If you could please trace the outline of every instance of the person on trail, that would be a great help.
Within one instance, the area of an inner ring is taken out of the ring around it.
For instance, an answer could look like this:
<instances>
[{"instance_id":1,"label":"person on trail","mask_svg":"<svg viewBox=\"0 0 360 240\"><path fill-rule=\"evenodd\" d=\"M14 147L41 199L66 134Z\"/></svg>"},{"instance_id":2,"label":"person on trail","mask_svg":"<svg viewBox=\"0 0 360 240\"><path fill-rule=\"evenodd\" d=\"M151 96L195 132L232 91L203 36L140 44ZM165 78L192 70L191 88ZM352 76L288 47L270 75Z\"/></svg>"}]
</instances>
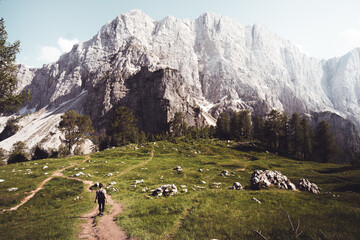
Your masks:
<instances>
[{"instance_id":1,"label":"person on trail","mask_svg":"<svg viewBox=\"0 0 360 240\"><path fill-rule=\"evenodd\" d=\"M99 188L96 192L96 195L94 203L96 203L96 199L98 201L99 207L99 215L102 216L104 211L105 205L105 200L107 203L106 194L106 190L101 188L103 187L102 183L99 184Z\"/></svg>"}]
</instances>

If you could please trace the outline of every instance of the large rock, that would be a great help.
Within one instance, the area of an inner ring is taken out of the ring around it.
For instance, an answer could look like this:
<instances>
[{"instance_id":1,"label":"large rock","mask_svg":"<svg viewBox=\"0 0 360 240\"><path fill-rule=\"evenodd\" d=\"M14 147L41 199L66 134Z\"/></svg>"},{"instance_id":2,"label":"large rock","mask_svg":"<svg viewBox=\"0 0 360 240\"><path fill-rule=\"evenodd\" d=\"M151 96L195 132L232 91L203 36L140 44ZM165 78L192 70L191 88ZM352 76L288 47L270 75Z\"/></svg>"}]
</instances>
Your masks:
<instances>
[{"instance_id":1,"label":"large rock","mask_svg":"<svg viewBox=\"0 0 360 240\"><path fill-rule=\"evenodd\" d=\"M255 190L259 190L260 189L269 187L273 185L279 188L292 190L296 190L295 186L286 176L281 174L282 173L278 171L264 170L266 171L260 170L255 170L251 177L250 184L251 188Z\"/></svg>"},{"instance_id":2,"label":"large rock","mask_svg":"<svg viewBox=\"0 0 360 240\"><path fill-rule=\"evenodd\" d=\"M154 190L152 190L152 195L157 197L162 196L171 196L175 194L177 194L178 191L176 186L173 184L166 184L168 185L163 185Z\"/></svg>"},{"instance_id":3,"label":"large rock","mask_svg":"<svg viewBox=\"0 0 360 240\"><path fill-rule=\"evenodd\" d=\"M299 189L303 191L306 191L316 194L320 193L321 188L318 187L315 183L311 183L308 179L300 179L299 182Z\"/></svg>"}]
</instances>

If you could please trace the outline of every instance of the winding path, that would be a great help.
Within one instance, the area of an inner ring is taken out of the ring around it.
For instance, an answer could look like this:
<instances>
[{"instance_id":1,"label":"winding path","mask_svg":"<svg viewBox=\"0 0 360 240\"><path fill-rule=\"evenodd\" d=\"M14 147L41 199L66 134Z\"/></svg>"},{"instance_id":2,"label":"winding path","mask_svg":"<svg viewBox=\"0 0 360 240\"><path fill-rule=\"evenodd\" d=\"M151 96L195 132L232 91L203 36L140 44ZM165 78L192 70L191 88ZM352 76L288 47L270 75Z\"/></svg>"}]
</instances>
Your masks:
<instances>
[{"instance_id":1,"label":"winding path","mask_svg":"<svg viewBox=\"0 0 360 240\"><path fill-rule=\"evenodd\" d=\"M83 215L82 218L86 218L86 222L81 224L81 230L77 237L80 239L101 239L112 239L125 240L129 239L126 233L115 223L114 217L118 215L123 212L123 208L121 204L114 201L108 193L107 196L107 202L106 206L112 205L108 215L100 216L98 221L96 221L98 210L97 204L91 212ZM8 211L12 211L16 210L27 202L38 192L42 189L45 184L55 177L59 177L76 180L83 182L83 184L88 185L87 191L92 192L89 188L93 185L93 181L85 180L78 178L65 176L62 172L67 169L78 165L78 163L75 163L66 167L56 171L49 177L42 181L38 187L34 190L30 192L32 193L23 199L22 198L21 203L9 209L4 209L3 212ZM146 164L153 159L154 155L154 148L151 153L151 157L147 160L120 173L119 176L123 175L129 172L134 169L142 166ZM91 158L88 154L81 163L84 163ZM130 239L134 240L133 238Z\"/></svg>"}]
</instances>

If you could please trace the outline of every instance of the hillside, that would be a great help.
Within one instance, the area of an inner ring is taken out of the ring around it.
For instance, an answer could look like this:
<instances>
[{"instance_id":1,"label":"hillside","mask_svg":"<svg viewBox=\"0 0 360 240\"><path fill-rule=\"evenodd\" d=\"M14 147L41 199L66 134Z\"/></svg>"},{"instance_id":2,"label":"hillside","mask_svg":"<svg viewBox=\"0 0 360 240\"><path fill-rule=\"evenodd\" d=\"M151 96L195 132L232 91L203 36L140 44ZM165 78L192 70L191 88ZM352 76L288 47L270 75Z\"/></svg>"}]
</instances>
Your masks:
<instances>
[{"instance_id":1,"label":"hillside","mask_svg":"<svg viewBox=\"0 0 360 240\"><path fill-rule=\"evenodd\" d=\"M274 155L251 145L243 145L230 141L208 140L193 142L178 140L174 142L163 142L149 143L143 146L130 145L92 154L90 158L80 157L61 159L48 159L0 167L0 178L5 180L0 183L1 209L7 209L14 206L53 172L74 164L78 164L63 171L64 176L71 176L82 171L81 179L101 182L108 186L112 185L107 191L115 201L120 202L124 208L124 212L116 217L116 221L129 236L141 239L262 239L254 230L258 230L269 239L293 239L293 234L287 217L283 209L288 212L295 226L299 218L302 234L299 239L357 239L360 227L360 194L360 170L346 165L324 164L312 162L302 162ZM63 178L55 178L44 185L44 189L35 194L34 198L15 211L1 213L0 224L0 239L29 239L36 233L40 239L49 238L73 239L78 233L80 221L79 217L93 209L93 196L86 192L82 182ZM273 187L263 190L249 190L251 173L259 169L279 170L297 185L300 178L307 178L323 189L318 195L300 191L281 190ZM176 195L167 197L153 197L150 190L165 184L175 184L180 192ZM229 190L234 182L240 182L245 190ZM234 173L227 176L218 176L223 169ZM6 189L17 187L18 191L10 192ZM135 181L144 179L144 183L139 183L134 187ZM182 173L173 169L177 166L181 166ZM180 185L186 185L187 192L180 191L186 187ZM255 202L253 198L258 199L261 203ZM154 156L150 157L153 150Z\"/></svg>"}]
</instances>

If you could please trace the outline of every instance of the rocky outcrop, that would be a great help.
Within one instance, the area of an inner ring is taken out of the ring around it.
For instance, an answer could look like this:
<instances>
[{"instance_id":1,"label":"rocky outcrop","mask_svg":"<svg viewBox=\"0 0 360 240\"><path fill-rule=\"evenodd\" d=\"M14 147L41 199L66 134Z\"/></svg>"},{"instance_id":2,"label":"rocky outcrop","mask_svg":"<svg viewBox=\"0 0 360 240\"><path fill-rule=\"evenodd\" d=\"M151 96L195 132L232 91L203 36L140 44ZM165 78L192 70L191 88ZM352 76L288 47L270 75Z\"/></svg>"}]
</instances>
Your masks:
<instances>
[{"instance_id":1,"label":"rocky outcrop","mask_svg":"<svg viewBox=\"0 0 360 240\"><path fill-rule=\"evenodd\" d=\"M303 191L306 191L316 194L320 193L321 188L318 187L315 183L311 183L309 180L305 179L300 179L299 182L299 189Z\"/></svg>"},{"instance_id":2,"label":"rocky outcrop","mask_svg":"<svg viewBox=\"0 0 360 240\"><path fill-rule=\"evenodd\" d=\"M282 173L278 171L264 170L266 171L260 170L255 170L251 177L250 184L251 189L258 190L264 188L270 187L271 186L275 186L279 188L292 190L296 190L296 186L284 175L280 174Z\"/></svg>"}]
</instances>

